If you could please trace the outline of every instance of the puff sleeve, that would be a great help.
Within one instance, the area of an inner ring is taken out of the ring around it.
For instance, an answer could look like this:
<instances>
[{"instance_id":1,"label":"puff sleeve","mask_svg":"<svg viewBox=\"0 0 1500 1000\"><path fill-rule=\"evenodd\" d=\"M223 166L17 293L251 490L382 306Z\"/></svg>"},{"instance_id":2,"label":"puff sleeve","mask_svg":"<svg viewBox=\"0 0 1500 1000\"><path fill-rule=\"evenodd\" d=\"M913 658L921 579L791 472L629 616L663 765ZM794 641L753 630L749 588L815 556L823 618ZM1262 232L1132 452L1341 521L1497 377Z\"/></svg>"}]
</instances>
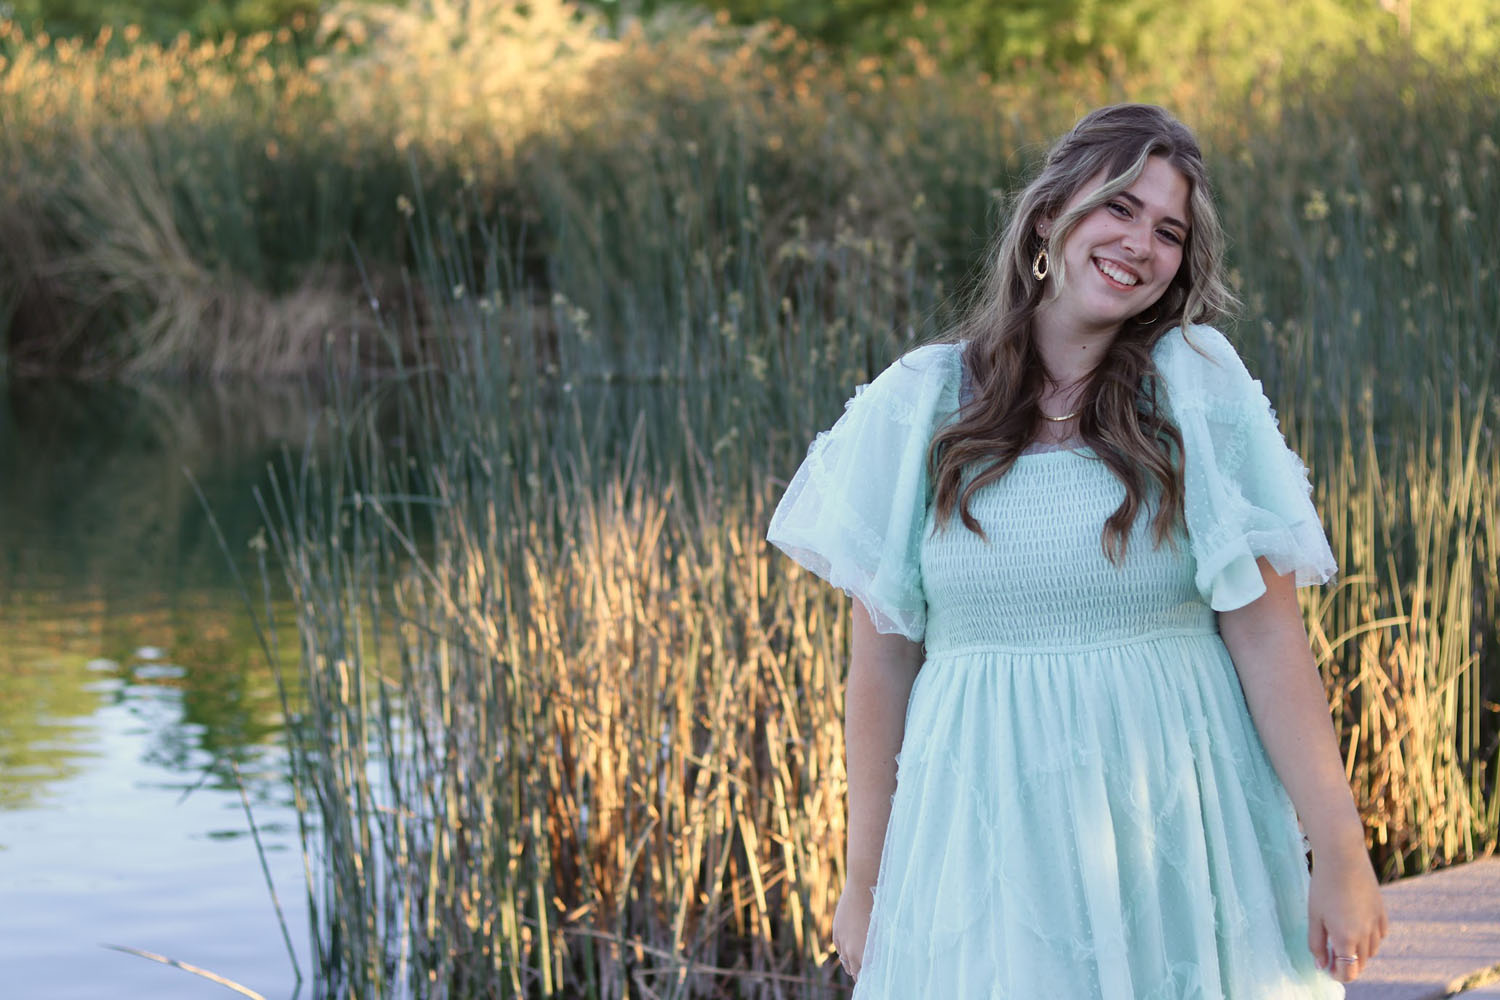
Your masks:
<instances>
[{"instance_id":1,"label":"puff sleeve","mask_svg":"<svg viewBox=\"0 0 1500 1000\"><path fill-rule=\"evenodd\" d=\"M1285 441L1267 397L1223 335L1211 326L1194 325L1169 331L1156 346L1153 359L1165 385L1168 410L1183 436L1186 528L1195 562L1195 585L1214 611L1242 608L1266 591L1255 558L1266 557L1279 574L1294 574L1298 586L1327 582L1338 570L1312 501L1307 469Z\"/></svg>"},{"instance_id":2,"label":"puff sleeve","mask_svg":"<svg viewBox=\"0 0 1500 1000\"><path fill-rule=\"evenodd\" d=\"M926 606L919 563L921 540L930 494L926 465L927 449L940 419L956 410L960 365L958 345L938 344L916 349L894 363L868 385L859 387L832 428L816 436L771 518L767 539L803 566L861 601L878 630L920 642L925 634Z\"/></svg>"}]
</instances>

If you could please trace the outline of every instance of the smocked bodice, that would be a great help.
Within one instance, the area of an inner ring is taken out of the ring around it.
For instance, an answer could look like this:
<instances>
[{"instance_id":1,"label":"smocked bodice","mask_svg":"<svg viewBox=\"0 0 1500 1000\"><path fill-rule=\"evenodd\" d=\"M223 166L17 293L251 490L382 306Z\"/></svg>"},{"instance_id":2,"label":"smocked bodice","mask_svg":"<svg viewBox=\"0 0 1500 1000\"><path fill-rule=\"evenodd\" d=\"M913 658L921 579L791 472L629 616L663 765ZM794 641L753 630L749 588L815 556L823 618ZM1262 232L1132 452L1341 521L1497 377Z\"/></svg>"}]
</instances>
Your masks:
<instances>
[{"instance_id":1,"label":"smocked bodice","mask_svg":"<svg viewBox=\"0 0 1500 1000\"><path fill-rule=\"evenodd\" d=\"M1105 555L1101 542L1103 525L1124 497L1123 485L1091 452L1063 450L1022 455L1006 475L975 493L970 509L988 534L986 542L954 519L935 533L930 509L919 556L928 612L926 642L928 657L965 649L992 648L1050 652L1161 635L1215 631L1214 615L1194 585L1194 562L1184 535L1176 533L1176 543L1154 547L1148 510L1136 517L1124 563L1116 567Z\"/></svg>"}]
</instances>

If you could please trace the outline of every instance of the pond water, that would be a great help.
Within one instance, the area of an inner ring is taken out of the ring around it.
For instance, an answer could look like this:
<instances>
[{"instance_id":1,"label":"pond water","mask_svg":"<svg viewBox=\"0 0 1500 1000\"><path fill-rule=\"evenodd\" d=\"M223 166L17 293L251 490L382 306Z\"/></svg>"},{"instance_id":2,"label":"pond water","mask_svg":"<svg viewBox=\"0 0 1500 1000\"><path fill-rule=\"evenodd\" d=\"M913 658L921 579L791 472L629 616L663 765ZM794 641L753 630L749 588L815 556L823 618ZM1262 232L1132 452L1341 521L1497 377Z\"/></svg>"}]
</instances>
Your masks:
<instances>
[{"instance_id":1,"label":"pond water","mask_svg":"<svg viewBox=\"0 0 1500 1000\"><path fill-rule=\"evenodd\" d=\"M251 491L285 447L300 452L319 411L315 392L300 385L159 385L129 388L36 382L0 388L0 944L1 996L18 998L193 997L233 995L200 976L103 946L140 949L197 966L274 998L294 995L296 979L240 792L244 788L299 961L307 972L308 932L301 854L279 738L281 714L275 679L186 470L199 481L237 563L260 592L249 544L261 522Z\"/></svg>"}]
</instances>

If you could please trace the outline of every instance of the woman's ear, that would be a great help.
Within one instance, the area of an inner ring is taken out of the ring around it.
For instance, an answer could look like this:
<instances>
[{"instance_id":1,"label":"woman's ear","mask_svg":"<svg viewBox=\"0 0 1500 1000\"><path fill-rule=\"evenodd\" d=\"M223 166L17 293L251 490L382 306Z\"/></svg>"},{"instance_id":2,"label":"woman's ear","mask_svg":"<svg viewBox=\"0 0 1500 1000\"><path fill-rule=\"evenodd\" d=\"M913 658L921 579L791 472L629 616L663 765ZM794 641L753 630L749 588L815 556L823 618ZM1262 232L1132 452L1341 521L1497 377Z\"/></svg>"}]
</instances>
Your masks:
<instances>
[{"instance_id":1,"label":"woman's ear","mask_svg":"<svg viewBox=\"0 0 1500 1000\"><path fill-rule=\"evenodd\" d=\"M1044 215L1038 217L1034 227L1036 233L1043 241L1047 240L1052 227L1053 221L1052 217Z\"/></svg>"}]
</instances>

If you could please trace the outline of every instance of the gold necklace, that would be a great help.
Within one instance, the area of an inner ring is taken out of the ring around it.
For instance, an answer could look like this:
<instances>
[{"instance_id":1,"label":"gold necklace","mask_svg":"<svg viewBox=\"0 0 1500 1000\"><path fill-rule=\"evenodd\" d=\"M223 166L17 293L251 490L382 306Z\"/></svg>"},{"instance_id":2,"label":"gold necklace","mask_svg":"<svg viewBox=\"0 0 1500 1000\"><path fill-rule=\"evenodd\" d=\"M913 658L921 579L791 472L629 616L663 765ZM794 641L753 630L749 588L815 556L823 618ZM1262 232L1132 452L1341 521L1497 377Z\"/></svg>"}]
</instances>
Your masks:
<instances>
[{"instance_id":1,"label":"gold necklace","mask_svg":"<svg viewBox=\"0 0 1500 1000\"><path fill-rule=\"evenodd\" d=\"M1079 408L1060 416L1053 416L1041 411L1041 415L1046 421L1057 423L1063 423L1078 417L1081 412L1081 408ZM1060 392L1073 390L1083 381L1083 377L1075 380L1066 387L1060 387Z\"/></svg>"}]
</instances>

